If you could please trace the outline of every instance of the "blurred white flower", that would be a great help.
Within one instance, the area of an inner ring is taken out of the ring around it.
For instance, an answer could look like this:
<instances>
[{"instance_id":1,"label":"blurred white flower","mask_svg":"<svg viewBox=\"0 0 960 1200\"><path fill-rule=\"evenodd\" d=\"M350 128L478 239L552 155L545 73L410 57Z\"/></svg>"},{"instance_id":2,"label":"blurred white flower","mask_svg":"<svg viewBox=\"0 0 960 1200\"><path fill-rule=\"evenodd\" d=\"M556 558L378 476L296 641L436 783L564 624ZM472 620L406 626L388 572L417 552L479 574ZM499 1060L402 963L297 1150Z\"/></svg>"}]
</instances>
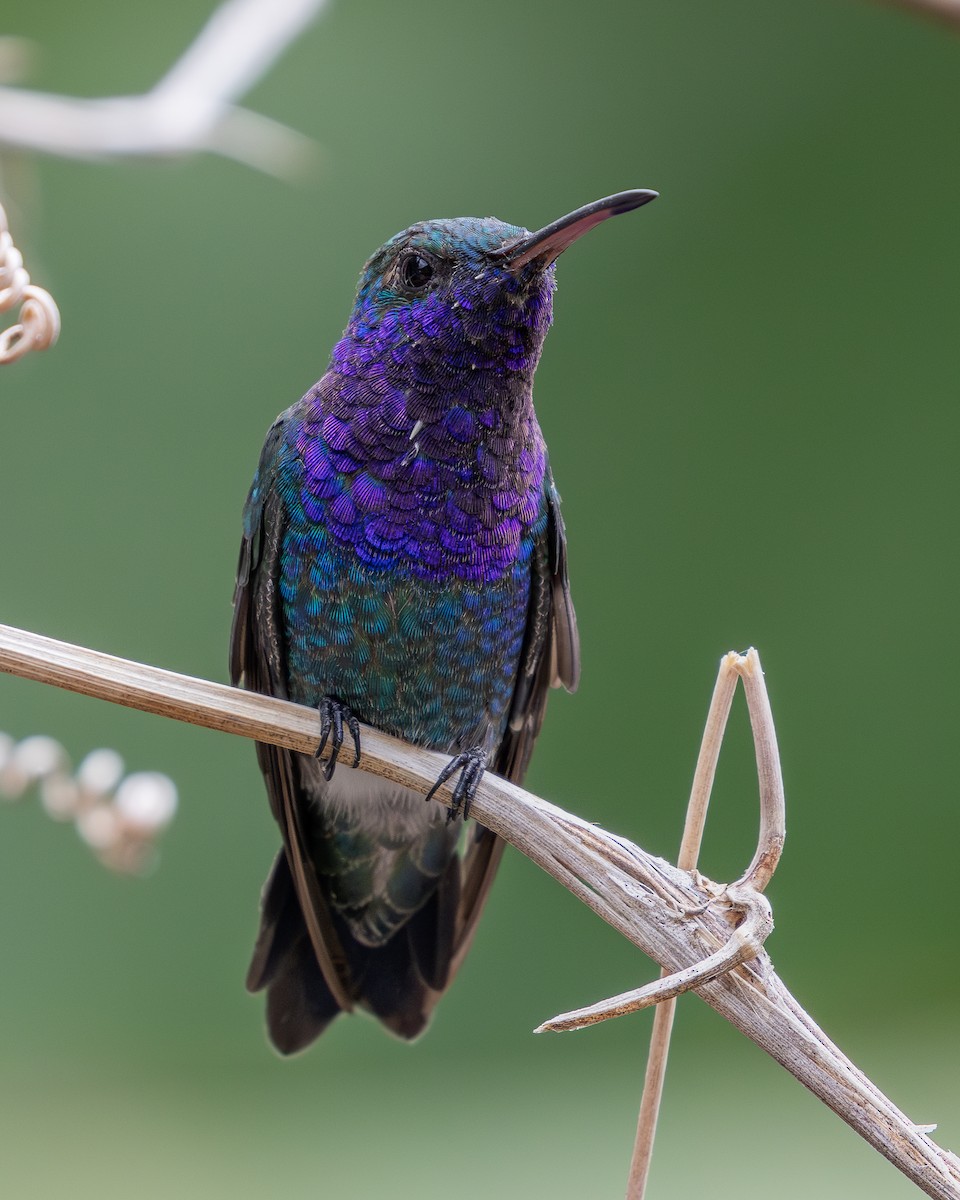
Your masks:
<instances>
[{"instance_id":1,"label":"blurred white flower","mask_svg":"<svg viewBox=\"0 0 960 1200\"><path fill-rule=\"evenodd\" d=\"M167 776L154 772L137 772L124 777L125 766L122 757L110 748L93 749L73 772L69 757L61 744L52 738L38 734L18 742L0 731L0 799L18 800L35 786L45 813L58 821L74 820L79 836L108 868L123 873L141 873L156 860L156 839L174 818L178 800L176 787Z\"/></svg>"}]
</instances>

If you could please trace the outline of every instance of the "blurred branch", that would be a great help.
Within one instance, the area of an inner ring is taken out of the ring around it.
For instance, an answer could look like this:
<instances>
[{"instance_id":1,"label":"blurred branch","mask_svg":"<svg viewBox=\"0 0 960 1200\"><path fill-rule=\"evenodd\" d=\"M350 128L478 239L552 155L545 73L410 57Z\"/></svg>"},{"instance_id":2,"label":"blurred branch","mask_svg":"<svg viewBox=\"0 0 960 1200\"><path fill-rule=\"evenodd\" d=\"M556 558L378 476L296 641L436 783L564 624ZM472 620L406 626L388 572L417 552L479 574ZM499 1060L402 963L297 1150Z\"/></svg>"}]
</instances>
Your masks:
<instances>
[{"instance_id":1,"label":"blurred branch","mask_svg":"<svg viewBox=\"0 0 960 1200\"><path fill-rule=\"evenodd\" d=\"M884 0L887 4L906 8L947 23L955 27L960 27L960 0Z\"/></svg>"},{"instance_id":2,"label":"blurred branch","mask_svg":"<svg viewBox=\"0 0 960 1200\"><path fill-rule=\"evenodd\" d=\"M329 0L224 0L184 54L154 88L141 95L87 99L0 86L0 146L29 149L63 157L97 159L127 156L161 156L206 151L228 156L272 175L289 175L297 169L315 148L312 140L264 116L234 106L233 102L253 86L292 41L318 16Z\"/></svg>"},{"instance_id":3,"label":"blurred branch","mask_svg":"<svg viewBox=\"0 0 960 1200\"><path fill-rule=\"evenodd\" d=\"M472 804L476 818L544 869L640 949L671 972L685 971L728 942L733 906L722 887L695 873L682 871L624 839L611 834L489 773ZM754 959L694 988L708 1004L788 1070L923 1191L939 1200L960 1200L960 1161L929 1138L930 1127L913 1123L841 1053L793 997L776 974L769 956L761 949ZM0 625L0 670L142 710L312 754L318 739L318 713L288 702L151 667ZM364 727L361 769L425 792L446 762L445 757ZM762 878L764 867L755 860L747 874ZM446 788L437 797L449 805L451 797Z\"/></svg>"}]
</instances>

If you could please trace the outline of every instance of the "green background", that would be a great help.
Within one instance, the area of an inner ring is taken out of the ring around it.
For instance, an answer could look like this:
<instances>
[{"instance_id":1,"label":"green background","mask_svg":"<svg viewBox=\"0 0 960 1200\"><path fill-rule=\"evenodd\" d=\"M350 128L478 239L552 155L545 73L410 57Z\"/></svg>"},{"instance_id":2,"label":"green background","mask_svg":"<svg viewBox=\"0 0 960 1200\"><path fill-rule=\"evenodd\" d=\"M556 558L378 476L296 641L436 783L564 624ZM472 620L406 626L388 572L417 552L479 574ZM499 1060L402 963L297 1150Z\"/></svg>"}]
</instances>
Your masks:
<instances>
[{"instance_id":1,"label":"green background","mask_svg":"<svg viewBox=\"0 0 960 1200\"><path fill-rule=\"evenodd\" d=\"M785 981L846 1052L918 1122L939 1121L943 1144L960 1147L957 807L957 328L960 43L944 30L878 4L599 0L591 5L340 0L255 89L246 103L316 138L322 155L310 177L292 186L223 160L97 165L4 155L0 188L33 278L57 295L65 328L58 348L5 369L0 380L0 498L3 534L0 621L171 668L223 680L240 511L267 424L317 378L346 319L360 263L385 238L418 218L490 213L531 228L622 187L656 187L662 199L593 233L561 260L555 322L537 379L538 406L564 501L585 668L579 695L555 697L528 781L532 790L672 858L719 656L754 643L762 654L781 744L791 833L771 894L778 926L768 947ZM0 677L0 730L57 736L76 759L102 743L177 780L183 807L149 879L114 879L32 802L0 809L1 1190L7 1195L98 1197L602 1197L622 1195L651 1018L632 1017L574 1036L530 1036L548 1015L642 983L655 967L519 855L508 853L471 956L422 1041L402 1046L365 1019L342 1020L304 1057L283 1063L265 1046L261 1005L242 990L260 885L278 840L248 743ZM908 1197L916 1190L780 1069L692 996L680 1005L650 1195L781 1196ZM203 23L197 5L7 0L5 28L39 43L33 86L82 96L142 91L161 75ZM714 878L734 878L753 852L756 786L746 717L737 703L701 864Z\"/></svg>"}]
</instances>

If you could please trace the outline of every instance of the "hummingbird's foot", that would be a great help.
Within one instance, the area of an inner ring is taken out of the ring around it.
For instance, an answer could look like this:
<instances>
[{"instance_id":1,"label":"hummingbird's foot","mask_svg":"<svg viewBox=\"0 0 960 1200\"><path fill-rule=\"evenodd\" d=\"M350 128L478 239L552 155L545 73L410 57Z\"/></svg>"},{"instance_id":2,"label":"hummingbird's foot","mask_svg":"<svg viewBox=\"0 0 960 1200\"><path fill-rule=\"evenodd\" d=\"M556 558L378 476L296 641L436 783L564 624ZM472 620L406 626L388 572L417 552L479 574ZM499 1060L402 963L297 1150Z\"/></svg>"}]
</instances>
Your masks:
<instances>
[{"instance_id":1,"label":"hummingbird's foot","mask_svg":"<svg viewBox=\"0 0 960 1200\"><path fill-rule=\"evenodd\" d=\"M333 697L327 696L322 699L318 707L321 720L321 739L314 756L319 758L332 734L330 756L324 768L324 778L328 781L332 778L344 740L344 723L352 737L355 753L352 768L359 766L361 752L359 723L357 718L349 708Z\"/></svg>"},{"instance_id":2,"label":"hummingbird's foot","mask_svg":"<svg viewBox=\"0 0 960 1200\"><path fill-rule=\"evenodd\" d=\"M469 816L470 806L482 779L486 765L486 755L482 746L475 746L453 757L441 772L425 799L429 801L443 784L457 771L461 772L453 792L453 802L448 810L447 820L451 822L459 813L465 819Z\"/></svg>"}]
</instances>

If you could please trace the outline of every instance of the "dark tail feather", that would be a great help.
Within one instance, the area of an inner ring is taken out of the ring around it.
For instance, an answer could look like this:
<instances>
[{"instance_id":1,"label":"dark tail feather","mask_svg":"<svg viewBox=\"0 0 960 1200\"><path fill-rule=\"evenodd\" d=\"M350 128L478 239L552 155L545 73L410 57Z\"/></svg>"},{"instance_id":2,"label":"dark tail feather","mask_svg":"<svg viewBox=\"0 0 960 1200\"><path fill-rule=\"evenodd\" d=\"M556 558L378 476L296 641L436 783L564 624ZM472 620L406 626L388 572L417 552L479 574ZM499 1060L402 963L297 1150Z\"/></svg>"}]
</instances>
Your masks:
<instances>
[{"instance_id":1,"label":"dark tail feather","mask_svg":"<svg viewBox=\"0 0 960 1200\"><path fill-rule=\"evenodd\" d=\"M410 953L421 979L434 991L442 993L449 981L451 959L453 955L457 912L460 899L461 882L460 859L455 855L450 861L437 887L421 910L406 925Z\"/></svg>"},{"instance_id":2,"label":"dark tail feather","mask_svg":"<svg viewBox=\"0 0 960 1200\"><path fill-rule=\"evenodd\" d=\"M307 1048L342 1010L328 988L317 963L314 951L301 917L302 935L290 948L267 987L266 1019L271 1044L283 1055L290 1055Z\"/></svg>"},{"instance_id":3,"label":"dark tail feather","mask_svg":"<svg viewBox=\"0 0 960 1200\"><path fill-rule=\"evenodd\" d=\"M383 946L375 949L356 947L363 950L364 962L360 970L355 969L360 988L361 1004L397 1036L409 1040L415 1038L426 1028L439 995L447 986L454 945L454 928L460 889L459 858L453 856L438 886L425 905Z\"/></svg>"},{"instance_id":4,"label":"dark tail feather","mask_svg":"<svg viewBox=\"0 0 960 1200\"><path fill-rule=\"evenodd\" d=\"M283 958L287 955L300 929L295 919L300 913L285 852L281 850L261 891L261 908L260 927L246 978L246 987L252 994L262 990L275 975Z\"/></svg>"},{"instance_id":5,"label":"dark tail feather","mask_svg":"<svg viewBox=\"0 0 960 1200\"><path fill-rule=\"evenodd\" d=\"M425 1029L439 993L446 986L453 947L453 921L459 894L459 862L454 857L432 898L383 947L369 948L356 941L338 915L332 915L347 957L357 1002L400 1038L413 1039ZM261 924L246 982L251 993L267 988L267 1027L271 1042L280 1053L288 1056L305 1048L317 1038L341 1011L321 973L294 888L285 854L282 850L263 889Z\"/></svg>"},{"instance_id":6,"label":"dark tail feather","mask_svg":"<svg viewBox=\"0 0 960 1200\"><path fill-rule=\"evenodd\" d=\"M247 989L254 993L267 987L267 1026L271 1042L281 1054L289 1055L305 1048L314 1041L341 1010L326 984L318 964L296 896L285 853L281 851L264 886L262 898L261 925L246 980Z\"/></svg>"}]
</instances>

